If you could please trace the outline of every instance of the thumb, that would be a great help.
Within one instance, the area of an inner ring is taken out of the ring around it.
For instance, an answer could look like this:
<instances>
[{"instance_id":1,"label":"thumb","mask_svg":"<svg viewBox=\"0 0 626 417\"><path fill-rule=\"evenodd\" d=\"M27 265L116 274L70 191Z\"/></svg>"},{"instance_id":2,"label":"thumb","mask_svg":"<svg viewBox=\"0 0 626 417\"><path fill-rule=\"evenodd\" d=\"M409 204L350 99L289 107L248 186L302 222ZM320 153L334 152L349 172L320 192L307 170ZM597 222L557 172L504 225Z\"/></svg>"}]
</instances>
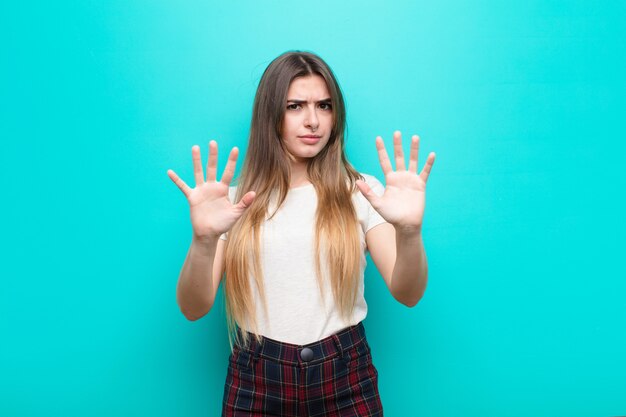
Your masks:
<instances>
[{"instance_id":1,"label":"thumb","mask_svg":"<svg viewBox=\"0 0 626 417\"><path fill-rule=\"evenodd\" d=\"M361 180L356 180L356 184L360 191L363 195L370 203L375 209L377 208L380 197L375 193L371 189L368 184Z\"/></svg>"},{"instance_id":2,"label":"thumb","mask_svg":"<svg viewBox=\"0 0 626 417\"><path fill-rule=\"evenodd\" d=\"M235 205L236 208L242 210L242 211L246 209L251 205L254 200L257 194L253 191L249 191L251 192L246 193L241 199L238 204Z\"/></svg>"}]
</instances>

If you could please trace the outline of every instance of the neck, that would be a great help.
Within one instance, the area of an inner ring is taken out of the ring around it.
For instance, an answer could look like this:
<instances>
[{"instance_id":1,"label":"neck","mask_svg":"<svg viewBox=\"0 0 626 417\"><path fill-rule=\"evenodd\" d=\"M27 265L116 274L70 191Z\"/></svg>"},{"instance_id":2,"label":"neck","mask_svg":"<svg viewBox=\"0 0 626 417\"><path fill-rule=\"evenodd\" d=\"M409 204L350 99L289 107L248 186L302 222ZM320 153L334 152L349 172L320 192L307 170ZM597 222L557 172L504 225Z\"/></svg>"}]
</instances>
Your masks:
<instances>
[{"instance_id":1,"label":"neck","mask_svg":"<svg viewBox=\"0 0 626 417\"><path fill-rule=\"evenodd\" d=\"M298 187L304 185L311 183L308 178L307 172L307 168L308 164L307 161L299 161L291 160L291 171L290 188Z\"/></svg>"}]
</instances>

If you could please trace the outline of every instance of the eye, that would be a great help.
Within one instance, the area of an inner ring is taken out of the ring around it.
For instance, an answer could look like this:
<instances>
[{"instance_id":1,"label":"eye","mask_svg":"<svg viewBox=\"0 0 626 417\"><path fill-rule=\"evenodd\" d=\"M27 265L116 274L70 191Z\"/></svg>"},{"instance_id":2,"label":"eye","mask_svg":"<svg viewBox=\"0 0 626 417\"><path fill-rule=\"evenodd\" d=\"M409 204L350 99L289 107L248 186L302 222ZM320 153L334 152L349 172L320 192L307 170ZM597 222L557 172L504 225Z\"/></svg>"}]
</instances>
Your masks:
<instances>
[{"instance_id":1,"label":"eye","mask_svg":"<svg viewBox=\"0 0 626 417\"><path fill-rule=\"evenodd\" d=\"M289 104L287 107L288 110L296 110L300 105L301 104L292 103L294 104Z\"/></svg>"},{"instance_id":2,"label":"eye","mask_svg":"<svg viewBox=\"0 0 626 417\"><path fill-rule=\"evenodd\" d=\"M324 110L332 110L332 105L329 103L321 103L320 106Z\"/></svg>"}]
</instances>

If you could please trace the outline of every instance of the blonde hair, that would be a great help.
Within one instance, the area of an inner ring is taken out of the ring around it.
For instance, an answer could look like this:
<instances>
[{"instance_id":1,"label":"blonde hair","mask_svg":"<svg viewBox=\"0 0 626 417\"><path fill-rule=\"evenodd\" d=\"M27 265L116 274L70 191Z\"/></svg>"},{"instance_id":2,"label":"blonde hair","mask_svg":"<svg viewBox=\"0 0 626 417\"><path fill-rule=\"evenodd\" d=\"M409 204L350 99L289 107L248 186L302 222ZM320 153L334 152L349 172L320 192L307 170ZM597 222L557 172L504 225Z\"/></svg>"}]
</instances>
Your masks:
<instances>
[{"instance_id":1,"label":"blonde hair","mask_svg":"<svg viewBox=\"0 0 626 417\"><path fill-rule=\"evenodd\" d=\"M225 248L225 270L224 289L229 341L232 350L234 341L245 346L249 341L248 332L241 332L241 341L235 324L248 328L259 339L255 302L250 282L252 277L258 289L264 311L267 318L267 308L260 257L260 225L273 216L286 198L290 182L290 164L288 155L281 138L282 121L284 116L289 85L297 77L320 75L325 81L330 94L333 113L333 126L328 143L308 164L307 174L317 193L318 203L316 212L315 253L316 274L322 298L324 276L319 255L324 254L328 265L329 281L333 296L341 316L347 320L351 316L355 306L359 283L362 251L358 230L358 221L351 194L356 190L356 180L362 178L346 159L344 145L345 105L339 86L329 66L318 56L308 52L290 51L281 55L271 62L263 74L255 96L248 148L238 183L236 202L250 189L256 192L255 200L229 232ZM276 210L269 214L270 206Z\"/></svg>"}]
</instances>

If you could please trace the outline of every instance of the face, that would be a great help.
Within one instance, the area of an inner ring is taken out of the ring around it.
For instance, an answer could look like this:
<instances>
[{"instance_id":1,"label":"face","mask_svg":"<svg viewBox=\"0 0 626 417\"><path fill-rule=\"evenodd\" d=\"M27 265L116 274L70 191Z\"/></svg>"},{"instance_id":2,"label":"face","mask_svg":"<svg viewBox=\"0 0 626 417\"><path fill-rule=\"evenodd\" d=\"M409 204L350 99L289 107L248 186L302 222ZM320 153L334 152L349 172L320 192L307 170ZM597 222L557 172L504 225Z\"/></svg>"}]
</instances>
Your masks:
<instances>
[{"instance_id":1,"label":"face","mask_svg":"<svg viewBox=\"0 0 626 417\"><path fill-rule=\"evenodd\" d=\"M318 75L294 78L289 87L285 107L285 113L282 125L281 137L294 163L307 163L309 159L317 155L328 143L333 125L333 111L331 103L331 98L324 79Z\"/></svg>"}]
</instances>

